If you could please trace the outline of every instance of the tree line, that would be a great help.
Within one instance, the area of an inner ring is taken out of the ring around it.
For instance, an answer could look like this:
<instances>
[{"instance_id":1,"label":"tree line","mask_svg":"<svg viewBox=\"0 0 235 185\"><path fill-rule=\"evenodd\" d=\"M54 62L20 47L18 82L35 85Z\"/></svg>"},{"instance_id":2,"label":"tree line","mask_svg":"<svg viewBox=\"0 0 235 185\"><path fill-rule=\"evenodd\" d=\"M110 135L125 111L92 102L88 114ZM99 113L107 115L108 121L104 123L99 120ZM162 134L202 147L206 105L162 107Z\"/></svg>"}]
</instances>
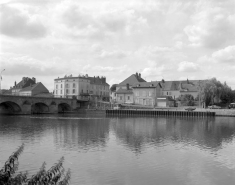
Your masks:
<instances>
[{"instance_id":1,"label":"tree line","mask_svg":"<svg viewBox=\"0 0 235 185\"><path fill-rule=\"evenodd\" d=\"M195 105L195 101L198 101L206 107L210 105L216 104L224 106L226 106L230 103L235 102L235 90L232 90L231 87L228 86L226 82L222 83L215 78L214 78L207 80L203 81L199 81L198 86L199 95L195 98L191 95L190 94L186 94L179 98L178 100L185 102L185 105L191 106Z\"/></svg>"}]
</instances>

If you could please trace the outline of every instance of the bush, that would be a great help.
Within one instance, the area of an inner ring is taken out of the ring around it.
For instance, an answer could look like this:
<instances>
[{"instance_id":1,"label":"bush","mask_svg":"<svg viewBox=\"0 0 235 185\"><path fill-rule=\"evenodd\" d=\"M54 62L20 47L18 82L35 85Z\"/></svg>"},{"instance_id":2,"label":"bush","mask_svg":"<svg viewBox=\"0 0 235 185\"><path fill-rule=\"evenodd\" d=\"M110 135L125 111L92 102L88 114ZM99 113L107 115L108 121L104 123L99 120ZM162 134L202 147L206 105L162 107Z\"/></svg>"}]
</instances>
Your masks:
<instances>
[{"instance_id":1,"label":"bush","mask_svg":"<svg viewBox=\"0 0 235 185\"><path fill-rule=\"evenodd\" d=\"M27 177L27 172L23 173L21 172L16 175L17 174L15 174L18 169L19 164L18 162L18 158L23 151L24 147L24 144L18 148L16 152L13 153L5 163L4 167L0 171L0 185L67 185L69 184L70 176L70 168L65 175L63 165L64 157L63 157L53 166L48 170L46 171L45 169L46 163L44 162L38 173L34 175L30 178Z\"/></svg>"},{"instance_id":2,"label":"bush","mask_svg":"<svg viewBox=\"0 0 235 185\"><path fill-rule=\"evenodd\" d=\"M182 103L187 106L194 106L194 97L190 94L186 94L182 96L181 99Z\"/></svg>"}]
</instances>

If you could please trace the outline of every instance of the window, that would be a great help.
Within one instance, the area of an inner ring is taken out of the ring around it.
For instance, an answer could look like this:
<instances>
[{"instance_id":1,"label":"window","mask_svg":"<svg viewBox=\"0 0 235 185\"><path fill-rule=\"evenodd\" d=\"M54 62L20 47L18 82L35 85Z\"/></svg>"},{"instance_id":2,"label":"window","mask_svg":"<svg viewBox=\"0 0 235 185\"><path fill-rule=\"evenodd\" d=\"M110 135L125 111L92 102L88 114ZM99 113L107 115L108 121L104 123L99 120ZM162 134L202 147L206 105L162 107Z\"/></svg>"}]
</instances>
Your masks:
<instances>
[{"instance_id":1,"label":"window","mask_svg":"<svg viewBox=\"0 0 235 185\"><path fill-rule=\"evenodd\" d=\"M146 99L146 105L149 105L149 99Z\"/></svg>"},{"instance_id":2,"label":"window","mask_svg":"<svg viewBox=\"0 0 235 185\"><path fill-rule=\"evenodd\" d=\"M69 89L66 89L66 94L69 94Z\"/></svg>"},{"instance_id":3,"label":"window","mask_svg":"<svg viewBox=\"0 0 235 185\"><path fill-rule=\"evenodd\" d=\"M63 84L61 84L61 88L63 88Z\"/></svg>"},{"instance_id":4,"label":"window","mask_svg":"<svg viewBox=\"0 0 235 185\"><path fill-rule=\"evenodd\" d=\"M58 94L57 90L56 89L56 94Z\"/></svg>"},{"instance_id":5,"label":"window","mask_svg":"<svg viewBox=\"0 0 235 185\"><path fill-rule=\"evenodd\" d=\"M143 91L143 96L146 96L146 91Z\"/></svg>"},{"instance_id":6,"label":"window","mask_svg":"<svg viewBox=\"0 0 235 185\"><path fill-rule=\"evenodd\" d=\"M152 92L150 91L149 90L148 96L152 96Z\"/></svg>"},{"instance_id":7,"label":"window","mask_svg":"<svg viewBox=\"0 0 235 185\"><path fill-rule=\"evenodd\" d=\"M66 84L66 88L69 88L69 84Z\"/></svg>"},{"instance_id":8,"label":"window","mask_svg":"<svg viewBox=\"0 0 235 185\"><path fill-rule=\"evenodd\" d=\"M120 96L120 100L122 100L122 96Z\"/></svg>"},{"instance_id":9,"label":"window","mask_svg":"<svg viewBox=\"0 0 235 185\"><path fill-rule=\"evenodd\" d=\"M167 94L168 96L168 91Z\"/></svg>"},{"instance_id":10,"label":"window","mask_svg":"<svg viewBox=\"0 0 235 185\"><path fill-rule=\"evenodd\" d=\"M73 94L75 94L75 89L73 89Z\"/></svg>"},{"instance_id":11,"label":"window","mask_svg":"<svg viewBox=\"0 0 235 185\"><path fill-rule=\"evenodd\" d=\"M56 89L58 89L58 85L56 85Z\"/></svg>"},{"instance_id":12,"label":"window","mask_svg":"<svg viewBox=\"0 0 235 185\"><path fill-rule=\"evenodd\" d=\"M61 89L60 93L61 91L61 94L63 94Z\"/></svg>"},{"instance_id":13,"label":"window","mask_svg":"<svg viewBox=\"0 0 235 185\"><path fill-rule=\"evenodd\" d=\"M136 103L139 104L139 100L140 99L136 98Z\"/></svg>"},{"instance_id":14,"label":"window","mask_svg":"<svg viewBox=\"0 0 235 185\"><path fill-rule=\"evenodd\" d=\"M130 100L130 96L128 96L127 99Z\"/></svg>"},{"instance_id":15,"label":"window","mask_svg":"<svg viewBox=\"0 0 235 185\"><path fill-rule=\"evenodd\" d=\"M83 89L82 88L81 93L83 93Z\"/></svg>"},{"instance_id":16,"label":"window","mask_svg":"<svg viewBox=\"0 0 235 185\"><path fill-rule=\"evenodd\" d=\"M73 83L73 88L75 88L75 83Z\"/></svg>"}]
</instances>

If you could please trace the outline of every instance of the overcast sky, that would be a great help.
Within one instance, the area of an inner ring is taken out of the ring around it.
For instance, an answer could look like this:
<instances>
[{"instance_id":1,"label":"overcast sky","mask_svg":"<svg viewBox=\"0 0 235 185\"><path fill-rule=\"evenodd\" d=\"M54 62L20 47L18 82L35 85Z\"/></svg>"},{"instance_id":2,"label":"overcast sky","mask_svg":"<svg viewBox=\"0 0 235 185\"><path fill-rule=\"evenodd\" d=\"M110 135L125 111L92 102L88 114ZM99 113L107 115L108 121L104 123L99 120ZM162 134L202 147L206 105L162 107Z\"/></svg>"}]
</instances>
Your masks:
<instances>
[{"instance_id":1,"label":"overcast sky","mask_svg":"<svg viewBox=\"0 0 235 185\"><path fill-rule=\"evenodd\" d=\"M118 83L135 72L139 72L146 81L164 80L206 79L215 77L222 82L226 81L228 85L235 89L235 0L132 0L32 0L1 0L0 41L0 69L7 69L3 73L2 88L8 88L13 85L15 81L19 82L24 77L34 77L52 91L55 78L62 77L66 74L76 76L80 74L89 74L89 76L106 76L108 84Z\"/></svg>"}]
</instances>

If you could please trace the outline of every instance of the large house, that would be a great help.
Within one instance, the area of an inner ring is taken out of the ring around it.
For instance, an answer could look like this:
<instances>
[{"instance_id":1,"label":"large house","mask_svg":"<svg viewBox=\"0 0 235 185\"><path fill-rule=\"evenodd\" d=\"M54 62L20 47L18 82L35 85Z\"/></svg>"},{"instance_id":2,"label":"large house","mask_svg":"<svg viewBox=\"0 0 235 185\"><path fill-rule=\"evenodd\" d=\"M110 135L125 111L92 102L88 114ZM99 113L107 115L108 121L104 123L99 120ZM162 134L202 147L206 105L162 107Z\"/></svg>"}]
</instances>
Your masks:
<instances>
[{"instance_id":1,"label":"large house","mask_svg":"<svg viewBox=\"0 0 235 185\"><path fill-rule=\"evenodd\" d=\"M139 82L141 83L137 83L132 87L133 89L134 99L134 103L137 104L149 106L155 106L157 101L157 97L162 95L162 87L160 83L158 82Z\"/></svg>"},{"instance_id":2,"label":"large house","mask_svg":"<svg viewBox=\"0 0 235 185\"><path fill-rule=\"evenodd\" d=\"M133 88L134 84L142 82L147 82L142 78L140 73L135 73L137 74L133 74L117 85L116 90L116 102L121 103L134 103L134 101Z\"/></svg>"},{"instance_id":3,"label":"large house","mask_svg":"<svg viewBox=\"0 0 235 185\"><path fill-rule=\"evenodd\" d=\"M166 96L170 96L174 99L176 99L183 95L188 94L192 95L195 98L197 98L199 94L200 90L200 85L201 85L206 81L204 80L187 80L189 79L182 81L163 81L165 80L160 81L161 84L163 89L162 91L162 95Z\"/></svg>"},{"instance_id":4,"label":"large house","mask_svg":"<svg viewBox=\"0 0 235 185\"><path fill-rule=\"evenodd\" d=\"M79 99L94 99L96 98L104 100L108 100L109 98L109 85L106 81L106 77L90 77L86 74L87 75L81 75L74 77L72 75L68 76L64 76L63 78L58 78L54 80L54 97L61 97L70 98L75 97Z\"/></svg>"},{"instance_id":5,"label":"large house","mask_svg":"<svg viewBox=\"0 0 235 185\"><path fill-rule=\"evenodd\" d=\"M28 77L23 77L22 79L17 85L16 81L15 84L11 89L12 95L19 95L19 93L22 89L30 86L36 84L36 79L33 77L32 79Z\"/></svg>"},{"instance_id":6,"label":"large house","mask_svg":"<svg viewBox=\"0 0 235 185\"><path fill-rule=\"evenodd\" d=\"M175 101L179 99L182 95L188 94L192 95L195 100L200 94L201 88L206 80L193 80L169 81L164 81L166 80L147 82L141 78L141 74L135 73L137 74L133 74L119 84L117 85L117 89L115 93L116 95L116 102L121 103L129 103L142 105L149 106L166 107L175 105Z\"/></svg>"},{"instance_id":7,"label":"large house","mask_svg":"<svg viewBox=\"0 0 235 185\"><path fill-rule=\"evenodd\" d=\"M40 82L38 82L38 83L31 85L20 90L19 93L20 96L45 96L46 93L48 96L49 92L48 89Z\"/></svg>"}]
</instances>

